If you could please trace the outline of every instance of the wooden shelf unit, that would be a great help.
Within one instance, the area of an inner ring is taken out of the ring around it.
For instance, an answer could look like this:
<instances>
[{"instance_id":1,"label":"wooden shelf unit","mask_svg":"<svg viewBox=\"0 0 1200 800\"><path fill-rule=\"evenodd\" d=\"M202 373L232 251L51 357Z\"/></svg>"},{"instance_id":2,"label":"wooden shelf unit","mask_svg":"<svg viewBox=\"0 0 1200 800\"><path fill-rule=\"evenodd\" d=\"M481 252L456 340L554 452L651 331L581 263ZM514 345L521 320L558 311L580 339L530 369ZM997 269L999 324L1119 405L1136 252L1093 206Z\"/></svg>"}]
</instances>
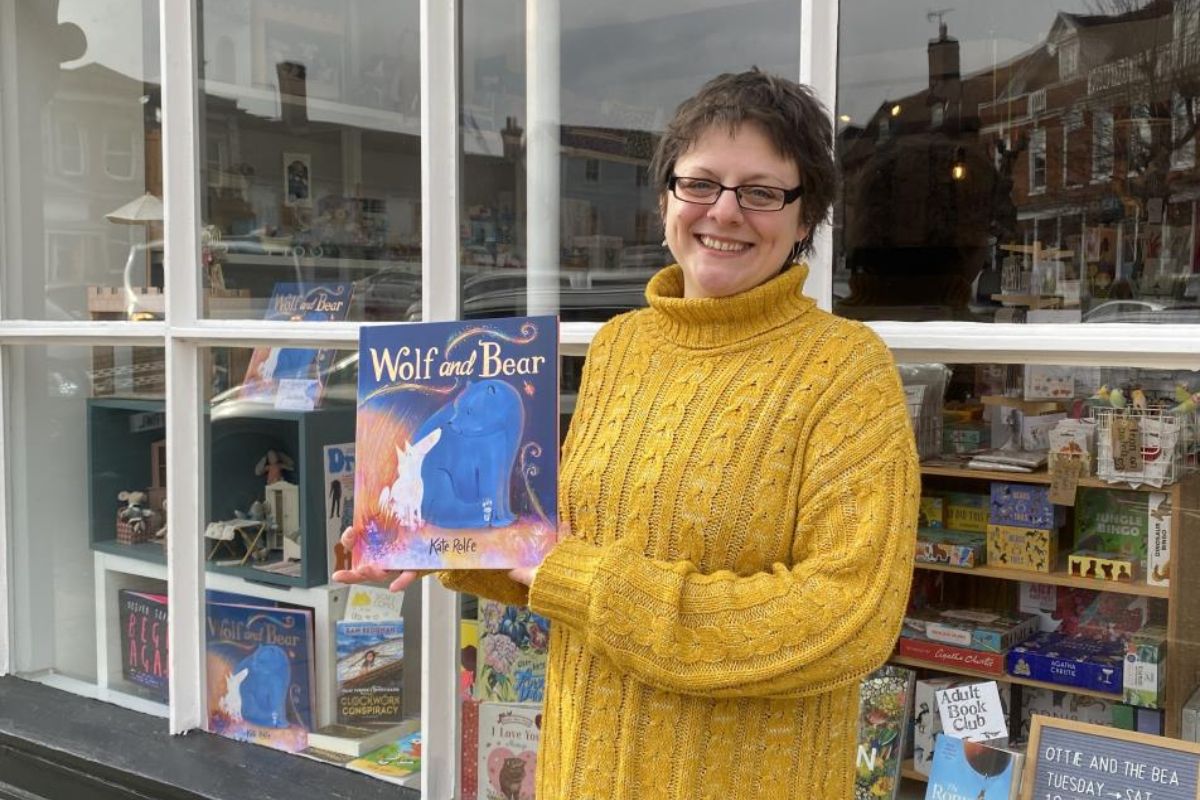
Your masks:
<instances>
[{"instance_id":1,"label":"wooden shelf unit","mask_svg":"<svg viewBox=\"0 0 1200 800\"><path fill-rule=\"evenodd\" d=\"M1168 587L1149 586L1143 582L1122 583L1075 577L1062 571L1043 573L985 566L968 569L930 564L916 564L917 568L965 574L993 579L1048 584L1146 596L1167 604L1167 646L1165 715L1164 728L1166 735L1179 738L1182 707L1200 682L1200 518L1200 475L1188 474L1175 483L1162 487L1110 484L1093 477L1083 478L1080 487L1167 493L1173 510L1171 525L1171 581ZM1048 472L1014 473L945 466L922 466L922 476L984 481L1000 481L1048 485L1051 481ZM999 677L969 670L949 669L939 665L896 655L892 663L994 680L1119 701L1120 695L1025 679L1007 675Z\"/></svg>"}]
</instances>

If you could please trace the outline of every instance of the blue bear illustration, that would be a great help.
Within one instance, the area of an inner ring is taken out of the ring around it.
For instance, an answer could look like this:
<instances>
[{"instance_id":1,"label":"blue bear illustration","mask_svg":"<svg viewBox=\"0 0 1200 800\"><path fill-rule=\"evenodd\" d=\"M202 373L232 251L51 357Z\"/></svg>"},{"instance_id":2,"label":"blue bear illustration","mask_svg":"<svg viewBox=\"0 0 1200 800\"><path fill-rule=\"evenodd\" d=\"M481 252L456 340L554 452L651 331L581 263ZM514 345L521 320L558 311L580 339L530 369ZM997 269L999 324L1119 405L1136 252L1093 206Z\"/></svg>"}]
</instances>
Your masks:
<instances>
[{"instance_id":1,"label":"blue bear illustration","mask_svg":"<svg viewBox=\"0 0 1200 800\"><path fill-rule=\"evenodd\" d=\"M442 430L440 440L425 457L421 469L424 492L420 507L424 520L442 528L478 528L507 526L515 521L510 502L510 480L524 426L524 407L518 390L502 380L485 380L469 384L456 398L429 417L414 435L413 441L419 441L438 428Z\"/></svg>"},{"instance_id":2,"label":"blue bear illustration","mask_svg":"<svg viewBox=\"0 0 1200 800\"><path fill-rule=\"evenodd\" d=\"M262 645L238 664L234 670L234 674L247 670L246 675L240 686L241 714L246 721L259 726L278 728L288 727L286 700L290 684L290 666L286 652L277 645Z\"/></svg>"}]
</instances>

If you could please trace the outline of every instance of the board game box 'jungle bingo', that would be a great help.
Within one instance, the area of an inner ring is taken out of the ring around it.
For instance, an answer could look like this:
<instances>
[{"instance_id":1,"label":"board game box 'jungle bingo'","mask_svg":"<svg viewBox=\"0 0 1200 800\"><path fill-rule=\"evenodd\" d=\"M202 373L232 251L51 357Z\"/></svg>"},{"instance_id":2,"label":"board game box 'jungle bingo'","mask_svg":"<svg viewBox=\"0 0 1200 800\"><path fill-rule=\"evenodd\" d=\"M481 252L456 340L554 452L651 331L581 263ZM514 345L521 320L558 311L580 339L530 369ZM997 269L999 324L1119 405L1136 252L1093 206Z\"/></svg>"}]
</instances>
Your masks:
<instances>
[{"instance_id":1,"label":"board game box 'jungle bingo'","mask_svg":"<svg viewBox=\"0 0 1200 800\"><path fill-rule=\"evenodd\" d=\"M558 325L556 317L525 317L441 323L415 323L365 327L361 330L356 441L355 525L361 534L355 546L354 564L373 563L388 569L451 569L506 568L538 565L556 540L557 512L558 390Z\"/></svg>"}]
</instances>

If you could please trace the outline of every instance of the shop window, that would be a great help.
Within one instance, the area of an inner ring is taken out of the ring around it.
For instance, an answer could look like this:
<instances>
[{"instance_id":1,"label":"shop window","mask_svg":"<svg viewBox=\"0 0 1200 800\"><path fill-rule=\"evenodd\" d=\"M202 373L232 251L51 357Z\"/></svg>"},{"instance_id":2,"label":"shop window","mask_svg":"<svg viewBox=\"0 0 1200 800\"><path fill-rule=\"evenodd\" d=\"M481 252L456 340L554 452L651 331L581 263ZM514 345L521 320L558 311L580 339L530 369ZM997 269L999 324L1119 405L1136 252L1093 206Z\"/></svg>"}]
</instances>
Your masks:
<instances>
[{"instance_id":1,"label":"shop window","mask_svg":"<svg viewBox=\"0 0 1200 800\"><path fill-rule=\"evenodd\" d=\"M106 175L116 180L133 180L138 164L136 150L138 143L136 132L129 127L111 126L105 129L103 139L103 164Z\"/></svg>"},{"instance_id":2,"label":"shop window","mask_svg":"<svg viewBox=\"0 0 1200 800\"><path fill-rule=\"evenodd\" d=\"M1133 106L1131 110L1128 148L1127 153L1129 175L1142 174L1149 166L1149 160L1152 154L1152 131L1149 117L1150 113L1148 106L1142 102Z\"/></svg>"},{"instance_id":3,"label":"shop window","mask_svg":"<svg viewBox=\"0 0 1200 800\"><path fill-rule=\"evenodd\" d=\"M1191 170L1195 165L1196 106L1194 98L1186 98L1176 93L1172 99L1172 111L1170 132L1172 145L1171 158L1171 170Z\"/></svg>"},{"instance_id":4,"label":"shop window","mask_svg":"<svg viewBox=\"0 0 1200 800\"><path fill-rule=\"evenodd\" d=\"M1092 151L1092 180L1105 180L1111 177L1114 166L1114 155L1115 127L1113 113L1106 111L1094 113L1092 119L1093 128Z\"/></svg>"},{"instance_id":5,"label":"shop window","mask_svg":"<svg viewBox=\"0 0 1200 800\"><path fill-rule=\"evenodd\" d=\"M64 176L76 177L84 175L87 167L86 154L86 135L77 121L69 118L60 118L55 125L55 153L59 170Z\"/></svg>"}]
</instances>

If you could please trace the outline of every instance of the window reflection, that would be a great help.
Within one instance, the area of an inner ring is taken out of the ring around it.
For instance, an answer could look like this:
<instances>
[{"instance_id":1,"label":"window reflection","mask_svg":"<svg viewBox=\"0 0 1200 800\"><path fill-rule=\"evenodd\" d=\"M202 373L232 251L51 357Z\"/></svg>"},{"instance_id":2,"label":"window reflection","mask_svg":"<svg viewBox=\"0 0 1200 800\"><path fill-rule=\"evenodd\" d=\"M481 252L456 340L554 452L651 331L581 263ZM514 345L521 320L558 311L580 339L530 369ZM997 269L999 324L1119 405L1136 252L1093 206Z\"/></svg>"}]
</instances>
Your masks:
<instances>
[{"instance_id":1,"label":"window reflection","mask_svg":"<svg viewBox=\"0 0 1200 800\"><path fill-rule=\"evenodd\" d=\"M836 210L835 310L844 315L866 319L950 319L1015 322L1200 322L1200 289L1194 231L1200 182L1195 163L1195 98L1200 92L1200 50L1196 46L1199 8L1195 3L1063 3L1053 9L1023 2L1018 9L975 2L948 12L925 12L923 7L874 2L844 8L839 72L838 153L846 181L842 206Z\"/></svg>"}]
</instances>

